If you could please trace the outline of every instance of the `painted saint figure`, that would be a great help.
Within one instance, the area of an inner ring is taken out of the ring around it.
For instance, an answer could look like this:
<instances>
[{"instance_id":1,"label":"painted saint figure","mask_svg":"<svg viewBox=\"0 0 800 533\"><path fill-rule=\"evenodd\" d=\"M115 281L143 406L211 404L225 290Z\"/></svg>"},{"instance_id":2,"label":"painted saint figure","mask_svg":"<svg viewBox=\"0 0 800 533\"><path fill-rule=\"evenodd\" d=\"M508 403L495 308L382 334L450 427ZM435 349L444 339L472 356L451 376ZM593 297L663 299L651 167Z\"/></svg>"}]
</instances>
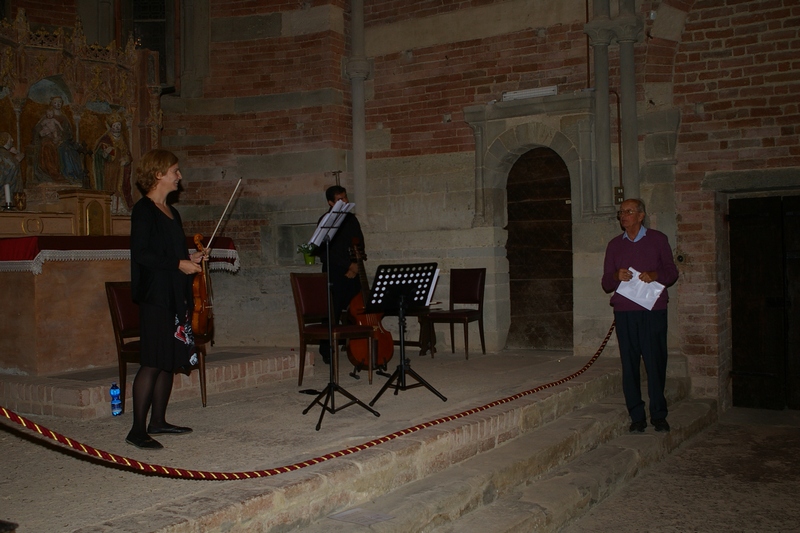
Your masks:
<instances>
[{"instance_id":1,"label":"painted saint figure","mask_svg":"<svg viewBox=\"0 0 800 533\"><path fill-rule=\"evenodd\" d=\"M8 184L12 193L22 192L23 188L20 178L20 168L19 163L22 157L13 146L13 139L9 133L5 132L0 132L0 190L3 190L4 185Z\"/></svg>"},{"instance_id":2,"label":"painted saint figure","mask_svg":"<svg viewBox=\"0 0 800 533\"><path fill-rule=\"evenodd\" d=\"M38 170L37 175L40 181L49 181L62 182L66 179L61 175L60 162L58 152L58 146L61 141L61 137L58 131L63 131L59 123L54 117L54 113L53 109L48 109L45 115L37 124L34 129L35 137L35 142L37 142L37 156L36 158Z\"/></svg>"},{"instance_id":3,"label":"painted saint figure","mask_svg":"<svg viewBox=\"0 0 800 533\"><path fill-rule=\"evenodd\" d=\"M122 118L116 113L109 116L107 120L109 125L107 132L99 138L94 151L94 161L95 189L112 192L112 208L115 212L126 211L132 207L133 203L131 189L131 165L132 157L126 141L123 135Z\"/></svg>"},{"instance_id":4,"label":"painted saint figure","mask_svg":"<svg viewBox=\"0 0 800 533\"><path fill-rule=\"evenodd\" d=\"M72 125L67 117L62 111L63 99L58 96L51 98L50 105L45 114L35 126L33 131L34 155L34 178L40 182L65 182L83 186L84 172L78 145L75 140Z\"/></svg>"}]
</instances>

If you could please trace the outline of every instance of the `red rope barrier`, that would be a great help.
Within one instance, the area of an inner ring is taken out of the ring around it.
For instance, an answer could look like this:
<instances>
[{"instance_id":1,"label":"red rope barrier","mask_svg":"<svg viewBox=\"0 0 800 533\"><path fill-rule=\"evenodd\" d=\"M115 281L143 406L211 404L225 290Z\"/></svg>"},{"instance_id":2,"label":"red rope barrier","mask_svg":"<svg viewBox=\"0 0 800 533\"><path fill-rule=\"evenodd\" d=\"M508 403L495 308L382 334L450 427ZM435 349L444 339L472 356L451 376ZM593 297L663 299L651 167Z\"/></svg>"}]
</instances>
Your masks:
<instances>
[{"instance_id":1,"label":"red rope barrier","mask_svg":"<svg viewBox=\"0 0 800 533\"><path fill-rule=\"evenodd\" d=\"M582 374L590 368L599 357L607 344L616 324L613 321L608 333L595 354L581 369L566 377L463 412L413 426L362 444L330 453L298 463L271 469L240 472L217 472L182 469L150 464L104 451L76 441L33 422L2 406L0 410L6 418L40 435L88 455L143 474L199 480L234 480L267 477L297 470L333 459L349 455L424 429L469 416L567 382Z\"/></svg>"}]
</instances>

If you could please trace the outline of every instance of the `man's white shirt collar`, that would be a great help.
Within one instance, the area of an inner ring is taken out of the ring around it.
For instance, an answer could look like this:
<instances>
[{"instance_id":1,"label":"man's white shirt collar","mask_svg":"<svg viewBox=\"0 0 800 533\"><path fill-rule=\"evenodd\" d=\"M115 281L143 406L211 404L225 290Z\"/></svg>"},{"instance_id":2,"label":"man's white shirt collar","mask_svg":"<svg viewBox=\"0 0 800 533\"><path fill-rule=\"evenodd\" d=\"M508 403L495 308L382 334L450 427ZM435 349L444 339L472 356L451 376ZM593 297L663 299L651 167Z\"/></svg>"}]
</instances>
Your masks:
<instances>
[{"instance_id":1,"label":"man's white shirt collar","mask_svg":"<svg viewBox=\"0 0 800 533\"><path fill-rule=\"evenodd\" d=\"M642 225L637 235L633 241L631 242L637 242L643 238L646 235L647 229L646 227ZM623 238L629 240L630 242L630 238L628 236L627 231L623 232Z\"/></svg>"}]
</instances>

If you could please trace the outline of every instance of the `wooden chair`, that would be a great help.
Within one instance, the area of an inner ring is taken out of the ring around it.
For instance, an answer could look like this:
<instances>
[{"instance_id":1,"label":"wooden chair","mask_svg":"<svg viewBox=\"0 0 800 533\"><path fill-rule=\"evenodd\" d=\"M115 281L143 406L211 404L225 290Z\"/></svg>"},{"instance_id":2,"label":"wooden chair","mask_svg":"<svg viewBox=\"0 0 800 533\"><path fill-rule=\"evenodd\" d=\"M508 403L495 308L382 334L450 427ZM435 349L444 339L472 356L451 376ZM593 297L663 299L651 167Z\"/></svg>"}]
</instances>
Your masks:
<instances>
[{"instance_id":1,"label":"wooden chair","mask_svg":"<svg viewBox=\"0 0 800 533\"><path fill-rule=\"evenodd\" d=\"M425 318L429 324L442 323L450 323L451 342L452 352L455 353L454 336L454 324L459 323L463 324L464 329L465 351L466 360L468 357L468 323L474 321L478 322L482 352L486 354L485 347L483 317L484 292L486 273L486 268L471 268L467 269L450 269L450 298L448 310L431 310ZM464 305L477 306L473 307L459 307Z\"/></svg>"},{"instance_id":2,"label":"wooden chair","mask_svg":"<svg viewBox=\"0 0 800 533\"><path fill-rule=\"evenodd\" d=\"M105 287L111 316L118 356L120 397L124 413L125 404L127 377L127 363L140 363L139 318L139 306L133 302L131 292L131 285L129 281L122 282L106 282ZM203 407L207 405L206 386L205 357L206 353L205 346L201 339L196 345L198 352L198 363L201 391L201 398Z\"/></svg>"},{"instance_id":3,"label":"wooden chair","mask_svg":"<svg viewBox=\"0 0 800 533\"><path fill-rule=\"evenodd\" d=\"M105 284L118 356L120 397L124 413L125 406L127 375L127 363L139 363L140 359L139 322L139 308L132 300L130 282L106 282Z\"/></svg>"},{"instance_id":4,"label":"wooden chair","mask_svg":"<svg viewBox=\"0 0 800 533\"><path fill-rule=\"evenodd\" d=\"M300 346L300 352L298 386L302 385L307 348L308 344L318 344L329 337L329 329L326 321L328 316L327 309L327 296L328 288L327 275L323 273L290 273L290 279L296 309ZM355 339L373 339L369 344L369 379L371 384L375 343L375 335L373 327L368 325L340 325L332 327L332 346L335 352L331 358L331 363L334 367L334 375L338 381L338 370L339 348L340 341Z\"/></svg>"}]
</instances>

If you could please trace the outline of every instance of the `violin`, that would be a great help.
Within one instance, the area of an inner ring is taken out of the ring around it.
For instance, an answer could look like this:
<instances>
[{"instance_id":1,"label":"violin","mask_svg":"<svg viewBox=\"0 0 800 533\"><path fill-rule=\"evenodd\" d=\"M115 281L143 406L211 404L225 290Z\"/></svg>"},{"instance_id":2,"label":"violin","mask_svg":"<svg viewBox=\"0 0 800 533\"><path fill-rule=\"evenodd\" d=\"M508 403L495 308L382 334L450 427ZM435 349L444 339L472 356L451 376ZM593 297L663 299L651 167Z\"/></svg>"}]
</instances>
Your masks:
<instances>
[{"instance_id":1,"label":"violin","mask_svg":"<svg viewBox=\"0 0 800 533\"><path fill-rule=\"evenodd\" d=\"M193 332L196 338L209 340L213 339L213 295L208 268L208 261L204 258L201 262L202 271L196 274L193 281L193 301L192 326ZM206 253L206 248L202 245L203 236L197 233L194 237L194 241L198 251Z\"/></svg>"},{"instance_id":2,"label":"violin","mask_svg":"<svg viewBox=\"0 0 800 533\"><path fill-rule=\"evenodd\" d=\"M193 300L192 327L196 343L201 344L209 342L213 345L214 341L213 336L214 332L213 319L213 296L207 258L209 249L224 218L242 182L240 177L208 242L208 247L204 247L202 241L204 237L200 234L194 234L194 242L198 251L202 252L206 255L201 262L201 272L197 273L193 281Z\"/></svg>"},{"instance_id":3,"label":"violin","mask_svg":"<svg viewBox=\"0 0 800 533\"><path fill-rule=\"evenodd\" d=\"M352 253L358 265L358 272L362 291L351 300L348 311L353 322L359 325L371 325L376 333L377 345L377 350L375 354L375 366L384 368L393 355L394 349L394 344L391 333L383 327L382 322L383 313L365 313L365 302L368 301L369 285L363 263L365 256L359 245L359 239L354 237L352 243ZM347 354L350 361L358 371L369 367L369 339L351 339L347 345Z\"/></svg>"}]
</instances>

